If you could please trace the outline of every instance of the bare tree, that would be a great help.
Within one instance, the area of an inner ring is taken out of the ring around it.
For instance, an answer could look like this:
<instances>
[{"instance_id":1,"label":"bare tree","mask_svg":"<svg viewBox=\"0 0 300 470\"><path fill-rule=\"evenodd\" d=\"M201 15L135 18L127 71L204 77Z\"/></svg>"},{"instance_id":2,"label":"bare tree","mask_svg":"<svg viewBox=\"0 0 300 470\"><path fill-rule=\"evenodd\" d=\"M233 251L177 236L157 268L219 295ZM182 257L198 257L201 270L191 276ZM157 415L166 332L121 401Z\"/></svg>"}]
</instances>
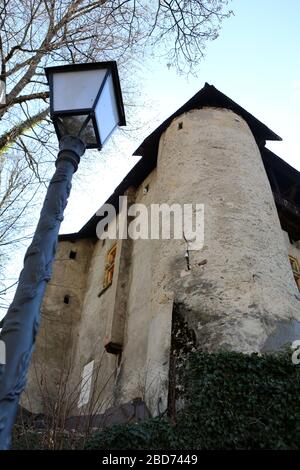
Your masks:
<instances>
[{"instance_id":1,"label":"bare tree","mask_svg":"<svg viewBox=\"0 0 300 470\"><path fill-rule=\"evenodd\" d=\"M132 72L132 65L137 58L154 51L160 53L168 64L176 66L179 71L191 71L203 56L206 41L217 38L222 20L231 14L227 5L229 0L23 0L0 0L0 57L1 61L0 80L0 148L2 183L0 191L0 248L13 241L12 230L17 228L29 202L22 206L25 188L36 192L32 177L40 184L43 179L43 167L56 155L56 143L51 141L52 128L49 124L48 88L44 75L44 66L100 60L117 60L123 77Z\"/></svg>"},{"instance_id":2,"label":"bare tree","mask_svg":"<svg viewBox=\"0 0 300 470\"><path fill-rule=\"evenodd\" d=\"M8 157L0 156L0 317L3 310L8 306L6 298L4 297L15 283L11 278L6 285L3 284L4 274L4 267L11 255L13 250L23 243L27 244L27 239L32 237L33 229L33 221L31 216L35 210L37 200L35 201L37 193L41 185L36 178L34 172L28 170L28 165L23 160L21 155Z\"/></svg>"},{"instance_id":3,"label":"bare tree","mask_svg":"<svg viewBox=\"0 0 300 470\"><path fill-rule=\"evenodd\" d=\"M0 40L1 72L0 78L6 88L6 103L0 106L0 114L5 130L0 137L0 147L2 151L34 125L42 121L47 116L48 110L47 101L48 93L43 71L44 66L55 63L76 62L85 62L95 60L117 59L125 67L134 54L161 44L169 62L181 69L184 64L190 67L196 64L203 55L205 41L217 38L221 20L230 14L225 8L228 0L162 0L151 2L142 0L3 0L0 14L1 36Z\"/></svg>"}]
</instances>

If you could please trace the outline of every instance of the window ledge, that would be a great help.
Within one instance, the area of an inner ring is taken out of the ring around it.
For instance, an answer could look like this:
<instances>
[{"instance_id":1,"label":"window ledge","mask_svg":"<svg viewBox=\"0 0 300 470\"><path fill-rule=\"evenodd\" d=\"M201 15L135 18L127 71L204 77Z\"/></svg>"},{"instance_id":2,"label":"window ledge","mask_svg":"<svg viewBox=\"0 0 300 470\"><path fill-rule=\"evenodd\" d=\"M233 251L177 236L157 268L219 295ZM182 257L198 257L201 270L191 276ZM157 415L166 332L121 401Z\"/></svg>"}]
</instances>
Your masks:
<instances>
[{"instance_id":1,"label":"window ledge","mask_svg":"<svg viewBox=\"0 0 300 470\"><path fill-rule=\"evenodd\" d=\"M112 284L112 282L110 283L106 286L98 293L98 297L100 297Z\"/></svg>"}]
</instances>

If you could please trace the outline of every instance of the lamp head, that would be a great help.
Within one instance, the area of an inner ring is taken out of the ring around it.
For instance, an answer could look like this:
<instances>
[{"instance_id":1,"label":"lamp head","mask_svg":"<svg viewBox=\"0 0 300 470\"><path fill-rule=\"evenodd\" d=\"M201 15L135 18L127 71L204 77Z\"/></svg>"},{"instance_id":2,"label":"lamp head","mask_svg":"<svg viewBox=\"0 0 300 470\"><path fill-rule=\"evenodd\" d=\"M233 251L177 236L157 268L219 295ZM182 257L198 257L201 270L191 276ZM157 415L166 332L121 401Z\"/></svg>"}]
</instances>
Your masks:
<instances>
[{"instance_id":1,"label":"lamp head","mask_svg":"<svg viewBox=\"0 0 300 470\"><path fill-rule=\"evenodd\" d=\"M80 138L85 144L87 148L94 148L101 149L108 138L116 127L126 125L124 108L116 61L93 63L75 64L44 68L50 89L50 114L59 140L66 135Z\"/></svg>"}]
</instances>

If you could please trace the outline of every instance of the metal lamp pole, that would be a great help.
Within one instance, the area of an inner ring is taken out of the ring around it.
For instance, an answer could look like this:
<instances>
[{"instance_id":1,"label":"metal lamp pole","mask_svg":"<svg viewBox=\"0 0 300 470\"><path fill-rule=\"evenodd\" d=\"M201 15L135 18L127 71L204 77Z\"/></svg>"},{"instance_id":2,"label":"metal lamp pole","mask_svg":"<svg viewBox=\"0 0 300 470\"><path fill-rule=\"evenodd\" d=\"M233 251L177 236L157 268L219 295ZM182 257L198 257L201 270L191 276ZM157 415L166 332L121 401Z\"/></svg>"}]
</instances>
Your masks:
<instances>
[{"instance_id":1,"label":"metal lamp pole","mask_svg":"<svg viewBox=\"0 0 300 470\"><path fill-rule=\"evenodd\" d=\"M20 394L25 388L27 374L38 328L40 321L40 309L47 283L50 279L52 266L56 250L57 239L71 187L72 176L77 169L81 157L85 151L85 144L77 137L65 136L61 138L59 146L60 150L56 162L56 170L48 188L38 224L31 244L26 252L23 269L20 275L18 286L12 303L4 319L0 339L4 343L6 350L6 365L0 365L0 450L6 450L10 448L12 431L17 412Z\"/></svg>"},{"instance_id":2,"label":"metal lamp pole","mask_svg":"<svg viewBox=\"0 0 300 470\"><path fill-rule=\"evenodd\" d=\"M60 149L56 162L56 171L50 183L33 240L25 255L23 267L14 299L3 321L3 327L0 337L0 346L6 346L6 364L0 364L0 450L10 448L12 430L18 408L19 398L26 385L26 378L40 320L40 309L47 283L50 279L52 265L55 254L58 234L70 191L73 173L77 170L80 159L86 149L97 148L99 151L116 127L126 125L124 108L116 61L65 65L45 68L50 90L50 113L60 144Z\"/></svg>"}]
</instances>

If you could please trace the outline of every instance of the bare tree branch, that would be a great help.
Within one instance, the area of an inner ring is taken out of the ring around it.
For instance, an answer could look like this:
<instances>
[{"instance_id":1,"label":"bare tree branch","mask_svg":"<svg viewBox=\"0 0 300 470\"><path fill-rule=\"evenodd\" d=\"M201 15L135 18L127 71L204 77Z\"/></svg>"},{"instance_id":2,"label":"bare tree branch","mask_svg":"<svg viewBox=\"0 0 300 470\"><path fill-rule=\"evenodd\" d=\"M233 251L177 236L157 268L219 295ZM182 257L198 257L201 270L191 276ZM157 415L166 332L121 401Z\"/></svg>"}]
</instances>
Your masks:
<instances>
[{"instance_id":1,"label":"bare tree branch","mask_svg":"<svg viewBox=\"0 0 300 470\"><path fill-rule=\"evenodd\" d=\"M47 116L49 112L49 108L47 108L22 122L22 123L15 126L7 132L0 137L0 152L3 151L19 137L27 130L31 128L36 124L41 121Z\"/></svg>"},{"instance_id":2,"label":"bare tree branch","mask_svg":"<svg viewBox=\"0 0 300 470\"><path fill-rule=\"evenodd\" d=\"M43 170L56 152L56 144L48 117L49 111L48 102L49 94L44 76L44 66L103 60L117 60L122 77L131 72L137 59L154 52L178 70L188 72L194 69L203 56L206 42L215 39L218 35L222 20L231 16L226 0L113 0L0 0L0 79L6 91L6 101L0 108L1 131L0 138L0 247L8 246L20 237L15 235L22 226L22 217L33 204L31 196L44 179L42 175Z\"/></svg>"}]
</instances>

